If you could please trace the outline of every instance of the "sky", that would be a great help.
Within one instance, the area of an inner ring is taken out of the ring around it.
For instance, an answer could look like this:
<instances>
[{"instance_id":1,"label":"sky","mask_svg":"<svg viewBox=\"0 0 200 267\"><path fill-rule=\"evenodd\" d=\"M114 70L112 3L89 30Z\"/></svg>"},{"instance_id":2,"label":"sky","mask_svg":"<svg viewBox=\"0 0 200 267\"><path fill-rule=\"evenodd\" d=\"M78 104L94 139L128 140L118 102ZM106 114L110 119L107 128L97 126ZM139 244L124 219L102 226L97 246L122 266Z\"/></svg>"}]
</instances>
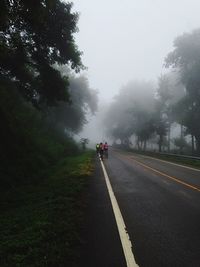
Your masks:
<instances>
[{"instance_id":1,"label":"sky","mask_svg":"<svg viewBox=\"0 0 200 267\"><path fill-rule=\"evenodd\" d=\"M78 47L83 53L82 60L84 65L88 68L87 75L91 87L98 90L100 101L104 101L109 102L118 92L120 88L131 80L147 80L156 81L159 75L167 70L163 67L164 59L168 53L173 50L173 42L176 37L184 33L200 27L200 15L199 17L200 4L200 0L115 0L71 0L74 4L73 10L80 13L78 25L79 31L75 36Z\"/></svg>"},{"instance_id":2,"label":"sky","mask_svg":"<svg viewBox=\"0 0 200 267\"><path fill-rule=\"evenodd\" d=\"M167 71L164 67L164 60L168 53L173 50L173 42L176 37L186 32L190 32L195 29L200 27L200 17L199 13L200 7L200 0L100 0L71 0L74 4L73 10L80 14L78 25L79 31L75 36L78 47L83 53L82 59L83 63L88 69L86 73L89 81L90 87L99 91L99 96L100 108L102 103L109 104L113 97L118 94L120 88L127 84L132 80L140 80L151 81L156 83L159 76ZM101 107L96 116L89 119L89 123L85 127L80 136L89 138L93 143L106 138L98 123L101 117Z\"/></svg>"}]
</instances>

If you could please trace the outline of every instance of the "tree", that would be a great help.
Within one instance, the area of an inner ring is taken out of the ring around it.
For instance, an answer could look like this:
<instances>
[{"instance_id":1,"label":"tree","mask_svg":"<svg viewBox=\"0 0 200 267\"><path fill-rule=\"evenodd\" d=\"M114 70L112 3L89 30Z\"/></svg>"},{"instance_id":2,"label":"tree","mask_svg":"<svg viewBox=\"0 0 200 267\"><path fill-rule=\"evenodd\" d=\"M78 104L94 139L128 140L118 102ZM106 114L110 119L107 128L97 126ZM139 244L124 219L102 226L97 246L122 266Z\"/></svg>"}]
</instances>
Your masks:
<instances>
[{"instance_id":1,"label":"tree","mask_svg":"<svg viewBox=\"0 0 200 267\"><path fill-rule=\"evenodd\" d=\"M175 138L174 141L175 146L178 147L181 154L183 153L184 148L188 148L189 146L187 142L184 137L178 137L180 138Z\"/></svg>"},{"instance_id":2,"label":"tree","mask_svg":"<svg viewBox=\"0 0 200 267\"><path fill-rule=\"evenodd\" d=\"M139 151L141 149L145 151L147 142L151 137L155 131L154 122L153 118L152 117L152 113L147 113L143 111L144 112L140 112L140 114L137 114L137 121L135 133L137 137L137 143Z\"/></svg>"},{"instance_id":3,"label":"tree","mask_svg":"<svg viewBox=\"0 0 200 267\"><path fill-rule=\"evenodd\" d=\"M161 152L162 146L164 139L165 136L168 135L168 153L170 150L170 133L172 120L171 105L172 94L170 86L170 79L168 75L161 75L158 80L158 86L157 93L158 97L157 102L159 102L157 105L160 116L157 121L158 125L157 130L159 137L158 145L159 143L159 152Z\"/></svg>"},{"instance_id":4,"label":"tree","mask_svg":"<svg viewBox=\"0 0 200 267\"><path fill-rule=\"evenodd\" d=\"M90 112L93 116L97 110L98 96L96 90L90 88L88 80L84 75L76 76L71 74L67 68L62 68L61 73L63 77L69 77L69 87L68 91L70 95L70 104L63 101L58 102L57 106L48 108L48 118L50 123L53 127L57 127L61 131L67 131L70 135L75 133L75 134L79 133L87 122L87 116Z\"/></svg>"},{"instance_id":5,"label":"tree","mask_svg":"<svg viewBox=\"0 0 200 267\"><path fill-rule=\"evenodd\" d=\"M130 124L131 118L131 114L127 112L124 108L125 108L123 104L121 105L118 103L119 99L115 97L115 101L112 102L109 107L103 119L103 127L105 128L106 134L107 136L113 138L115 142L118 138L120 140L121 144L126 145L129 143L129 137L131 136L132 132L132 128Z\"/></svg>"},{"instance_id":6,"label":"tree","mask_svg":"<svg viewBox=\"0 0 200 267\"><path fill-rule=\"evenodd\" d=\"M140 143L144 143L144 149L147 139L152 135L151 120L151 114L154 108L154 96L153 87L152 83L142 81L140 82L134 81L129 83L121 89L119 93L115 98L113 102L110 106L106 114L104 121L104 125L107 131L107 134L115 139L120 139L122 144L129 145L129 141L130 137L134 134L138 137L138 145L140 148Z\"/></svg>"},{"instance_id":7,"label":"tree","mask_svg":"<svg viewBox=\"0 0 200 267\"><path fill-rule=\"evenodd\" d=\"M87 138L81 138L80 142L83 150L87 149L86 148L86 146L89 142L89 139Z\"/></svg>"},{"instance_id":8,"label":"tree","mask_svg":"<svg viewBox=\"0 0 200 267\"><path fill-rule=\"evenodd\" d=\"M40 0L36 1L32 0L20 0L16 1L6 0L2 0L0 14L0 82L3 80L8 82L12 82L13 86L17 87L21 94L29 100L36 104L45 103L52 105L57 101L63 100L65 101L69 99L66 89L68 81L63 79L58 71L53 66L54 63L63 64L67 64L78 71L82 66L80 58L81 54L76 46L73 34L78 30L76 26L78 17L78 13L72 13L72 3L65 3L58 0Z\"/></svg>"},{"instance_id":9,"label":"tree","mask_svg":"<svg viewBox=\"0 0 200 267\"><path fill-rule=\"evenodd\" d=\"M200 129L199 125L200 111L200 58L200 28L190 33L186 33L176 38L174 42L174 50L170 53L168 55L165 60L167 67L173 66L172 67L179 70L181 77L181 81L185 86L186 90L186 94L183 101L182 101L181 105L185 104L182 110L182 119L183 123L187 128L189 133L195 136L196 140L198 154L200 154Z\"/></svg>"},{"instance_id":10,"label":"tree","mask_svg":"<svg viewBox=\"0 0 200 267\"><path fill-rule=\"evenodd\" d=\"M176 109L177 103L184 97L185 93L185 89L183 85L180 81L179 73L175 72L169 72L169 73L162 75L158 78L158 84L156 102L157 102L156 107L156 113L158 114L155 114L157 125L158 123L159 141L160 145L159 146L159 150L161 150L162 144L163 140L164 142L164 138L167 134L168 140L167 139L168 152L170 152L170 142L171 130L171 126L174 121L177 121L177 115L175 111ZM161 136L162 133L165 136ZM180 120L178 122L181 124ZM157 115L160 114L159 116Z\"/></svg>"},{"instance_id":11,"label":"tree","mask_svg":"<svg viewBox=\"0 0 200 267\"><path fill-rule=\"evenodd\" d=\"M157 134L159 137L158 144L159 148L159 152L162 152L162 148L164 141L165 138L167 133L167 126L166 119L163 115L162 117L162 112L161 114L159 109L157 113L155 113L155 120L154 118L155 124L155 130Z\"/></svg>"}]
</instances>

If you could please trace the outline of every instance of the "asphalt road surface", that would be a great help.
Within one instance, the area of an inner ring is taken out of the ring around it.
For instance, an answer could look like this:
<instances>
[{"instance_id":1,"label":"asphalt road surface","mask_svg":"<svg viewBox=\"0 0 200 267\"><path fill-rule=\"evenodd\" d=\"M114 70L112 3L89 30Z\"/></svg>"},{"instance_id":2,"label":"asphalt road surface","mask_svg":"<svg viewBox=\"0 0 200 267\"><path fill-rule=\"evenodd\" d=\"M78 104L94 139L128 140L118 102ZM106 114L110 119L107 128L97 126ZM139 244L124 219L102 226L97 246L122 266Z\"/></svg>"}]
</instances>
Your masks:
<instances>
[{"instance_id":1,"label":"asphalt road surface","mask_svg":"<svg viewBox=\"0 0 200 267\"><path fill-rule=\"evenodd\" d=\"M140 267L200 267L200 171L162 161L148 157L138 155L131 153L112 150L109 153L109 158L104 160L104 164L108 174L112 187L123 217L133 248L132 248L135 259L137 263ZM94 214L88 220L89 237L85 247L87 251L90 251L90 262L81 266L96 267L122 267L127 266L125 261L117 228L102 172L100 162L97 160L96 176L98 176L97 180L94 179L91 190L89 214Z\"/></svg>"}]
</instances>

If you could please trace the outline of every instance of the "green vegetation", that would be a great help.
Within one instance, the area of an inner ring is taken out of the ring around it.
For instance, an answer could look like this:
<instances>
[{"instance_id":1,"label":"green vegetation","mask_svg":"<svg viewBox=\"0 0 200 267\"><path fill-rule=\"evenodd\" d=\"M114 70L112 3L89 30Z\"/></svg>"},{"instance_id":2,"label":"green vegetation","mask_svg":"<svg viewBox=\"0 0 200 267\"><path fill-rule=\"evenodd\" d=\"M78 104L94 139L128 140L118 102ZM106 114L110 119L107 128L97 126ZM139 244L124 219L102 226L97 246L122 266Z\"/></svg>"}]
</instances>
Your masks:
<instances>
[{"instance_id":1,"label":"green vegetation","mask_svg":"<svg viewBox=\"0 0 200 267\"><path fill-rule=\"evenodd\" d=\"M81 223L84 200L84 188L88 181L91 174L93 152L81 152L79 147L72 138L73 133L78 133L86 122L87 111L94 113L97 107L97 92L90 89L87 79L83 77L72 76L72 70L77 72L84 68L81 61L81 53L76 45L74 35L77 31L78 14L72 11L72 3L65 3L59 0L19 1L1 0L0 19L0 118L1 123L0 140L0 208L1 215L0 222L0 267L25 266L75 266L77 257L76 248L80 244L79 227Z\"/></svg>"},{"instance_id":2,"label":"green vegetation","mask_svg":"<svg viewBox=\"0 0 200 267\"><path fill-rule=\"evenodd\" d=\"M79 147L72 139L49 122L45 114L26 101L19 95L18 91L1 88L0 95L0 106L2 122L4 126L0 133L1 138L0 171L0 210L1 214L0 225L0 266L5 267L20 266L76 266L75 261L78 257L76 250L80 243L79 229L84 208L84 188L87 184L92 170L92 162L93 152L81 152Z\"/></svg>"},{"instance_id":3,"label":"green vegetation","mask_svg":"<svg viewBox=\"0 0 200 267\"><path fill-rule=\"evenodd\" d=\"M5 192L1 192L0 203L1 216L0 225L1 230L0 239L0 266L57 266L75 266L75 260L78 256L76 250L80 243L79 229L82 217L82 213L84 206L84 200L83 196L84 188L87 184L92 171L92 160L93 152L87 152L78 156L69 157L59 161L60 162L49 171L49 177L44 179L36 185L20 186Z\"/></svg>"},{"instance_id":4,"label":"green vegetation","mask_svg":"<svg viewBox=\"0 0 200 267\"><path fill-rule=\"evenodd\" d=\"M22 183L31 183L36 182L41 179L44 174L45 170L53 165L64 156L77 152L77 148L74 142L62 133L60 133L47 122L45 115L40 112L33 107L32 104L28 103L21 98L17 91L2 88L0 92L0 113L2 125L0 136L1 140L0 144L1 148L0 161L0 183L1 187L9 188Z\"/></svg>"},{"instance_id":5,"label":"green vegetation","mask_svg":"<svg viewBox=\"0 0 200 267\"><path fill-rule=\"evenodd\" d=\"M69 77L60 73L53 65L68 64L69 73L71 68L78 70L83 67L80 58L80 53L75 43L73 34L77 31L76 25L78 17L77 13L71 13L72 4L56 0L50 1L9 1L3 1L0 13L0 60L0 118L1 122L0 141L0 210L1 214L0 225L0 266L73 266L73 262L76 257L74 248L80 243L79 226L81 222L81 213L83 202L81 198L92 169L91 159L93 154L88 152L81 153L72 138L66 133L71 131L71 124L67 119L61 124L68 113L73 117L76 110L85 104L84 99L76 109L69 111L70 101L69 89L73 89L69 82ZM57 116L56 109L62 103L66 110L66 114ZM81 90L90 96L87 84L83 89L81 81L76 87L77 92ZM74 129L85 123L85 116L74 125Z\"/></svg>"},{"instance_id":6,"label":"green vegetation","mask_svg":"<svg viewBox=\"0 0 200 267\"><path fill-rule=\"evenodd\" d=\"M52 64L66 64L77 71L83 68L80 57L81 53L76 45L74 35L77 31L78 14L72 11L72 3L65 3L59 0L33 1L19 0L21 1L1 0L0 21L0 80L3 79L12 86L15 86L24 97L38 106L54 104L58 101L65 100L69 100L69 95L67 91L69 83L67 77L63 79L59 71L54 68Z\"/></svg>"}]
</instances>

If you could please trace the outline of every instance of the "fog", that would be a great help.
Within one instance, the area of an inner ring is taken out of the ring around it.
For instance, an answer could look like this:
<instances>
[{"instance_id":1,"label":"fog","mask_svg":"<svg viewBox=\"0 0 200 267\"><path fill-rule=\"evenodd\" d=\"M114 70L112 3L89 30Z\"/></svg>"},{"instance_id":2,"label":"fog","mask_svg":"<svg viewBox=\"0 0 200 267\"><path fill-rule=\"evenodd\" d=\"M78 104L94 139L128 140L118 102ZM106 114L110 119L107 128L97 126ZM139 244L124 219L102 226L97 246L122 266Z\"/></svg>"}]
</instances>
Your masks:
<instances>
[{"instance_id":1,"label":"fog","mask_svg":"<svg viewBox=\"0 0 200 267\"><path fill-rule=\"evenodd\" d=\"M87 68L86 74L88 78L91 88L97 89L99 93L99 111L96 117L90 118L90 122L81 135L87 136L94 141L105 138L103 129L100 130L99 121L102 117L101 113L112 100L114 96L118 94L119 90L128 84L129 82L137 80L142 81L150 81L156 84L159 76L169 71L164 66L164 61L169 52L173 50L173 44L176 37L181 35L186 32L191 32L195 29L200 27L200 15L199 17L200 3L198 0L170 0L166 1L154 0L126 0L122 1L116 0L104 1L87 0L83 1L79 0L73 0L74 5L73 9L80 14L78 25L79 31L76 35L76 42L79 48L83 53L82 57L83 63Z\"/></svg>"}]
</instances>

